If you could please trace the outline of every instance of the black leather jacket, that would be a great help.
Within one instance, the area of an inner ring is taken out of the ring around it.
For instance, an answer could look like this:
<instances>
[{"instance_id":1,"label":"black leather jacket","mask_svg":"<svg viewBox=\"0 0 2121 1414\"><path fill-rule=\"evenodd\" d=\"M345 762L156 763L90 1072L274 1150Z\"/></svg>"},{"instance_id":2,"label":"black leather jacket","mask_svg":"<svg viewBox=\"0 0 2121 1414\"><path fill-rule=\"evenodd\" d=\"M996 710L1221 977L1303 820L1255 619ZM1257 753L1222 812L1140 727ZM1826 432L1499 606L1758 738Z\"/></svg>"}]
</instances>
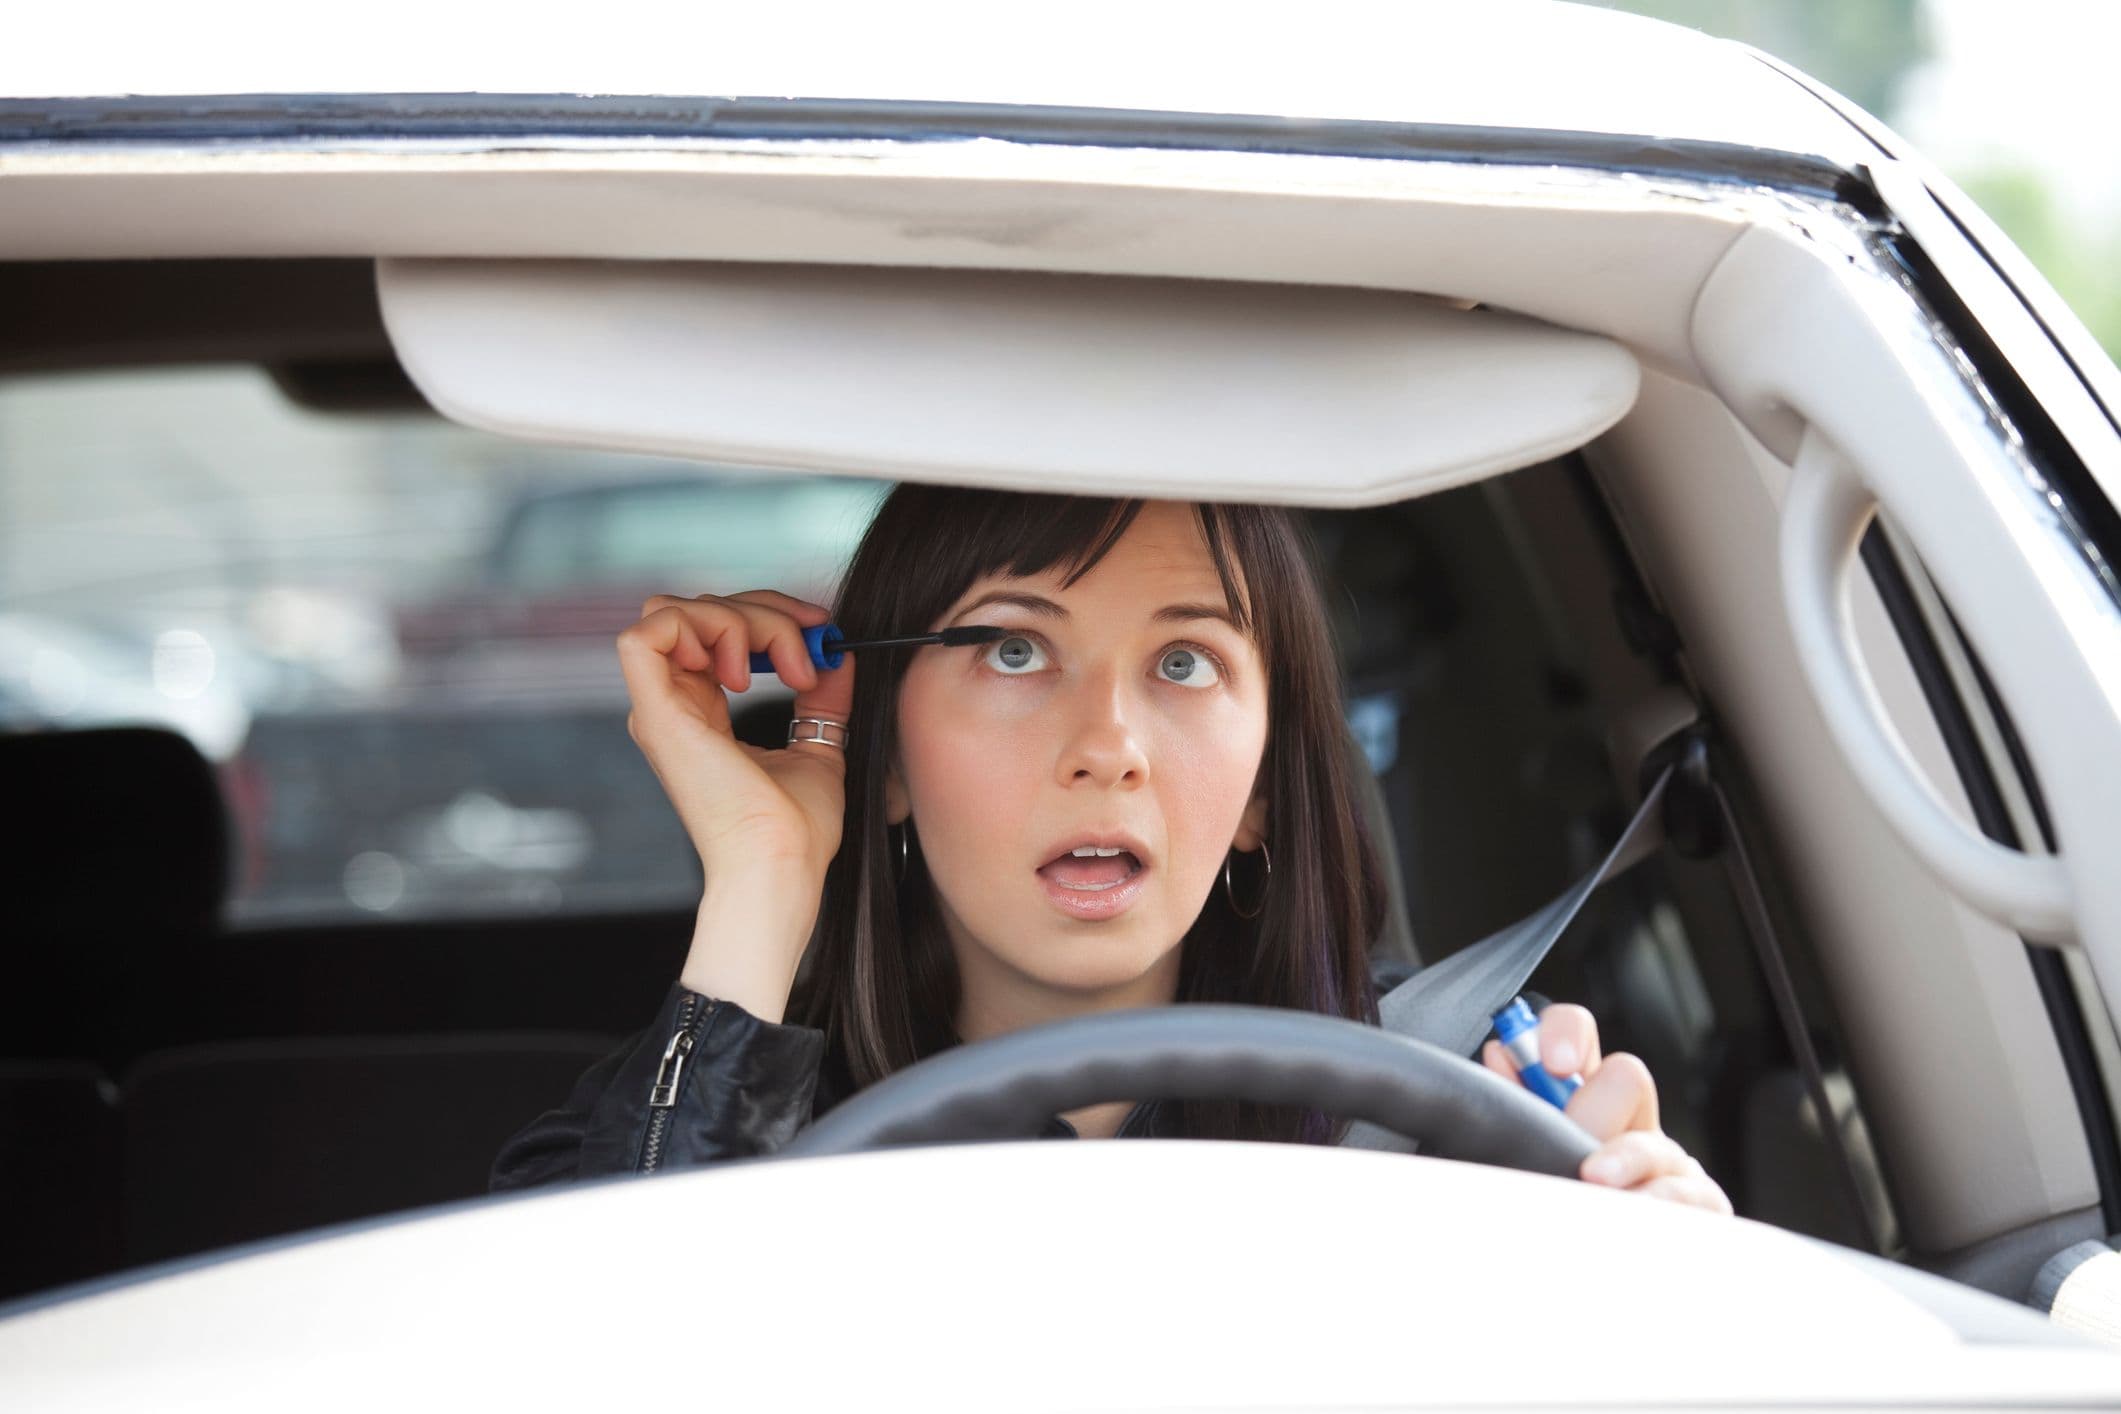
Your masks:
<instances>
[{"instance_id":1,"label":"black leather jacket","mask_svg":"<svg viewBox=\"0 0 2121 1414\"><path fill-rule=\"evenodd\" d=\"M707 998L673 983L651 1024L582 1074L562 1107L539 1116L507 1141L490 1171L490 1188L496 1192L589 1178L640 1173L773 1153L855 1089L845 1065L819 1029L763 1021L734 1002ZM1181 1138L1181 1105L1146 1100L1134 1106L1115 1133L1118 1138ZM1372 958L1370 982L1379 996L1412 974L1412 966L1390 958ZM1079 1138L1070 1122L1056 1115L1047 1121L1042 1137ZM1522 993L1538 1012L1548 1004L1545 996L1526 987Z\"/></svg>"},{"instance_id":2,"label":"black leather jacket","mask_svg":"<svg viewBox=\"0 0 2121 1414\"><path fill-rule=\"evenodd\" d=\"M734 1002L708 998L674 983L652 1024L583 1074L563 1107L540 1116L506 1142L492 1167L490 1185L494 1192L617 1174L638 1173L772 1153L853 1089L845 1070L818 1029L763 1021ZM1169 1137L1175 1133L1175 1107L1149 1100L1135 1106L1120 1126L1117 1137ZM1067 1120L1055 1116L1046 1125L1047 1137L1078 1137Z\"/></svg>"}]
</instances>

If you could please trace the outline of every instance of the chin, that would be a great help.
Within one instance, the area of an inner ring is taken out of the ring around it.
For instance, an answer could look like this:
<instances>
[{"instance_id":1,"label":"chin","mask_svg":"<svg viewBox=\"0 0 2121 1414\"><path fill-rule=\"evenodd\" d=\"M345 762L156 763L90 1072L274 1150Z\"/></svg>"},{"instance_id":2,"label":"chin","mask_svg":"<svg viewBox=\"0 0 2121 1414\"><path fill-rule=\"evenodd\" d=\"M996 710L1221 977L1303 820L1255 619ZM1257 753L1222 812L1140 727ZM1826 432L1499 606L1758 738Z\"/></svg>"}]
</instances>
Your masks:
<instances>
[{"instance_id":1,"label":"chin","mask_svg":"<svg viewBox=\"0 0 2121 1414\"><path fill-rule=\"evenodd\" d=\"M1053 989L1089 995L1137 985L1177 947L1177 943L1156 943L1112 929L1110 925L1065 924L1050 930L1030 949L1015 947L996 953L1005 963L1042 985Z\"/></svg>"}]
</instances>

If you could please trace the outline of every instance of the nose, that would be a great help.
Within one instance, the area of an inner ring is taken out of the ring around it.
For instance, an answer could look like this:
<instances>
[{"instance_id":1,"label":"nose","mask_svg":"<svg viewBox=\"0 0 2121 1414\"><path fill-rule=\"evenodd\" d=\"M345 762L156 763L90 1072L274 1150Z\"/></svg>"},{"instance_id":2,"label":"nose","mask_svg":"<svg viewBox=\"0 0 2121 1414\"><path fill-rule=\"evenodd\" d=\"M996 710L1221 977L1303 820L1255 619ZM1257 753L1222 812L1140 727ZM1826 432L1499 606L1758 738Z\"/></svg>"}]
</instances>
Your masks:
<instances>
[{"instance_id":1,"label":"nose","mask_svg":"<svg viewBox=\"0 0 2121 1414\"><path fill-rule=\"evenodd\" d=\"M1103 788L1138 788L1148 782L1149 760L1133 724L1126 690L1115 671L1086 678L1069 715L1068 732L1057 761L1057 776L1063 787L1087 783Z\"/></svg>"}]
</instances>

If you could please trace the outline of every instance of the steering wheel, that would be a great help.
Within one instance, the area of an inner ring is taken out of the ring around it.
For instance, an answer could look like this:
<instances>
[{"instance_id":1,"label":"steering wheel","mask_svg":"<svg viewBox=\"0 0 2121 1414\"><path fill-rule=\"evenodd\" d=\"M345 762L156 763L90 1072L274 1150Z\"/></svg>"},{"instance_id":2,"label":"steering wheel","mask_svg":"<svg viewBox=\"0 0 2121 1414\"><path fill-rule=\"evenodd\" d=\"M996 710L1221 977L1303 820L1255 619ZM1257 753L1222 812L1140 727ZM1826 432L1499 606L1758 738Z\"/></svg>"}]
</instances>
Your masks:
<instances>
[{"instance_id":1,"label":"steering wheel","mask_svg":"<svg viewBox=\"0 0 2121 1414\"><path fill-rule=\"evenodd\" d=\"M1102 1014L1034 1027L944 1051L879 1081L831 1110L778 1152L789 1157L843 1154L890 1146L1032 1136L1057 1112L1132 1097L1294 1104L1377 1124L1418 1142L1428 1154L1573 1178L1596 1142L1555 1108L1486 1069L1436 1046L1346 1019L1280 1008L1231 1005L1189 1004Z\"/></svg>"}]
</instances>

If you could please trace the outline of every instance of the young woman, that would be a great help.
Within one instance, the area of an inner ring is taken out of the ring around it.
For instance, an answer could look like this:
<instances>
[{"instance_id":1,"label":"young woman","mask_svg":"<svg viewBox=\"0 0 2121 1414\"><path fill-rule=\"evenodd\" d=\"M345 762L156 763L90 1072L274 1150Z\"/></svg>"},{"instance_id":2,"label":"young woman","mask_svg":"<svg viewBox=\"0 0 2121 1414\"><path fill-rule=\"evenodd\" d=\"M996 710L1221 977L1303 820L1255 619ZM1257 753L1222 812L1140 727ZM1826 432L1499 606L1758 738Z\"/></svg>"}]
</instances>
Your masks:
<instances>
[{"instance_id":1,"label":"young woman","mask_svg":"<svg viewBox=\"0 0 2121 1414\"><path fill-rule=\"evenodd\" d=\"M650 600L617 644L633 707L627 723L701 854L706 882L689 956L653 1024L581 1079L568 1103L512 1138L493 1170L496 1189L769 1153L840 1098L943 1047L1105 1009L1213 1000L1290 1007L1375 1022L1367 958L1384 897L1353 783L1335 660L1300 522L1280 508L1046 496L905 486L888 496L852 561L833 611L770 591ZM1567 1112L1601 1141L1582 1177L1728 1212L1725 1194L1659 1127L1655 1083L1633 1056L1601 1056L1589 1013L1559 1004L1543 1013L1539 1038L1548 1068L1585 1077ZM1049 1135L1204 1136L1330 1142L1341 1128L1332 1116L1282 1107L1165 1102L1099 1104L1052 1119ZM832 619L850 640L984 623L1008 636L980 646L883 651L823 673L809 663L799 632ZM767 751L735 740L725 694L749 685L748 654L762 649L797 696L789 744ZM1490 1041L1482 1061L1514 1081L1513 1063Z\"/></svg>"}]
</instances>

